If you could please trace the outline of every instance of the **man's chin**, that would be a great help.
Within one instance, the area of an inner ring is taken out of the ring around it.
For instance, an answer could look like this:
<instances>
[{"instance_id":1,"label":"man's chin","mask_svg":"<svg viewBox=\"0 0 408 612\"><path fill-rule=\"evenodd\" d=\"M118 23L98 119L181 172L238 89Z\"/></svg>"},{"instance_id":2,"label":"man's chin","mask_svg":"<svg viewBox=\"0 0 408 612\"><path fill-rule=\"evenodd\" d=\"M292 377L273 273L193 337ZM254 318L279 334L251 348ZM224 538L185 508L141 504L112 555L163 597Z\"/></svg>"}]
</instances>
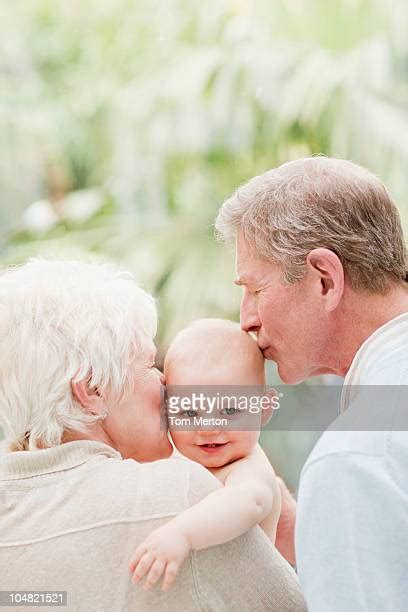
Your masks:
<instances>
[{"instance_id":1,"label":"man's chin","mask_svg":"<svg viewBox=\"0 0 408 612\"><path fill-rule=\"evenodd\" d=\"M277 368L279 376L283 383L286 384L296 385L304 381L308 377L304 373L297 371L290 367L286 367L283 364L277 363Z\"/></svg>"}]
</instances>

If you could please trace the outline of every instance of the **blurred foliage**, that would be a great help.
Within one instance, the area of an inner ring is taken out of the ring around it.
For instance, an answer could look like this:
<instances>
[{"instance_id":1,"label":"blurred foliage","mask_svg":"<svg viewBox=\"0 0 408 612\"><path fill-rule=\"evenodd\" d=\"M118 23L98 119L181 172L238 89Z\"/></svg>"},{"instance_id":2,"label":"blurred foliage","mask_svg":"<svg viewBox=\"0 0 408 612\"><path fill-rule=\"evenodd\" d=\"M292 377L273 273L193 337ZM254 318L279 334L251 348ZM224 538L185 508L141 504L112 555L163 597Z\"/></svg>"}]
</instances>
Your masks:
<instances>
[{"instance_id":1,"label":"blurred foliage","mask_svg":"<svg viewBox=\"0 0 408 612\"><path fill-rule=\"evenodd\" d=\"M160 321L159 345L165 346L174 333L189 320L202 316L238 317L239 291L232 284L233 254L214 242L212 225L219 205L239 184L277 164L300 156L321 153L352 159L378 173L391 189L407 227L408 100L408 8L406 0L222 0L210 3L197 0L87 0L15 0L1 5L0 69L0 243L2 264L19 262L34 254L111 258L132 269L141 283L159 298Z\"/></svg>"}]
</instances>

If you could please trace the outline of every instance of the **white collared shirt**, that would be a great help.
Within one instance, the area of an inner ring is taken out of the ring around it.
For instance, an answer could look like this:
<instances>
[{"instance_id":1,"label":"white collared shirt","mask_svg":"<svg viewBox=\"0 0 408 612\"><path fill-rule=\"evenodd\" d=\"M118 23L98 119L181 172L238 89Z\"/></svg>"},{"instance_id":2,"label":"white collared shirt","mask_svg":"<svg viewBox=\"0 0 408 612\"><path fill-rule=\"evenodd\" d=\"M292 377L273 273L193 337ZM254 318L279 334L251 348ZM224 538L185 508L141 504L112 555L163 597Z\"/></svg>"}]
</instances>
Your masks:
<instances>
[{"instance_id":1,"label":"white collared shirt","mask_svg":"<svg viewBox=\"0 0 408 612\"><path fill-rule=\"evenodd\" d=\"M406 612L408 605L408 432L390 429L389 431L327 431L320 438L302 470L299 494L296 534L297 565L302 588L307 601L309 612ZM358 422L359 393L368 385L388 386L389 401L380 408L391 413L397 403L405 407L404 385L408 385L408 312L388 322L367 339L356 354L344 383L341 405L341 418L356 415ZM377 407L373 403L373 414Z\"/></svg>"}]
</instances>

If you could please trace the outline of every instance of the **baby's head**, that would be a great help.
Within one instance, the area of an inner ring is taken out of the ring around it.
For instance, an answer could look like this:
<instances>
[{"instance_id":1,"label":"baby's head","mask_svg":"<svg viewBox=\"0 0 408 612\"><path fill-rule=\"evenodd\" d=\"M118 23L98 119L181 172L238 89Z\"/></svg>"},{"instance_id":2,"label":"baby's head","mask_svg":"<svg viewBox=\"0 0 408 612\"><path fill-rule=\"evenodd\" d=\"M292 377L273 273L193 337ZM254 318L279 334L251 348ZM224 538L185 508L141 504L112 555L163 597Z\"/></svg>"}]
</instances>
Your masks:
<instances>
[{"instance_id":1,"label":"baby's head","mask_svg":"<svg viewBox=\"0 0 408 612\"><path fill-rule=\"evenodd\" d=\"M195 322L180 332L176 337L169 348L165 358L164 369L167 385L244 386L264 386L265 381L263 356L254 339L247 333L241 330L238 324L230 321L217 319L203 319ZM198 431L193 428L190 432L173 429L171 433L174 444L182 454L208 467L220 467L249 454L258 441L259 431L224 430Z\"/></svg>"}]
</instances>

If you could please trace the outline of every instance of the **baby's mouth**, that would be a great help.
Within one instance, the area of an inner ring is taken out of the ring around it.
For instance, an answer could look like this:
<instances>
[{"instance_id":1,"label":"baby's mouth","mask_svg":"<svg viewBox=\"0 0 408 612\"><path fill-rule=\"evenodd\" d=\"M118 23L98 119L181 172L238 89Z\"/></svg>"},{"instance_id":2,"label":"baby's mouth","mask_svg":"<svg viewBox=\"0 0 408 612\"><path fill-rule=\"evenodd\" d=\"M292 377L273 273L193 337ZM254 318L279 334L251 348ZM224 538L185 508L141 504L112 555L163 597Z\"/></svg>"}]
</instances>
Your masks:
<instances>
[{"instance_id":1,"label":"baby's mouth","mask_svg":"<svg viewBox=\"0 0 408 612\"><path fill-rule=\"evenodd\" d=\"M202 444L198 445L201 449L207 452L214 452L221 448L226 446L229 443L227 442L223 443L210 443Z\"/></svg>"}]
</instances>

